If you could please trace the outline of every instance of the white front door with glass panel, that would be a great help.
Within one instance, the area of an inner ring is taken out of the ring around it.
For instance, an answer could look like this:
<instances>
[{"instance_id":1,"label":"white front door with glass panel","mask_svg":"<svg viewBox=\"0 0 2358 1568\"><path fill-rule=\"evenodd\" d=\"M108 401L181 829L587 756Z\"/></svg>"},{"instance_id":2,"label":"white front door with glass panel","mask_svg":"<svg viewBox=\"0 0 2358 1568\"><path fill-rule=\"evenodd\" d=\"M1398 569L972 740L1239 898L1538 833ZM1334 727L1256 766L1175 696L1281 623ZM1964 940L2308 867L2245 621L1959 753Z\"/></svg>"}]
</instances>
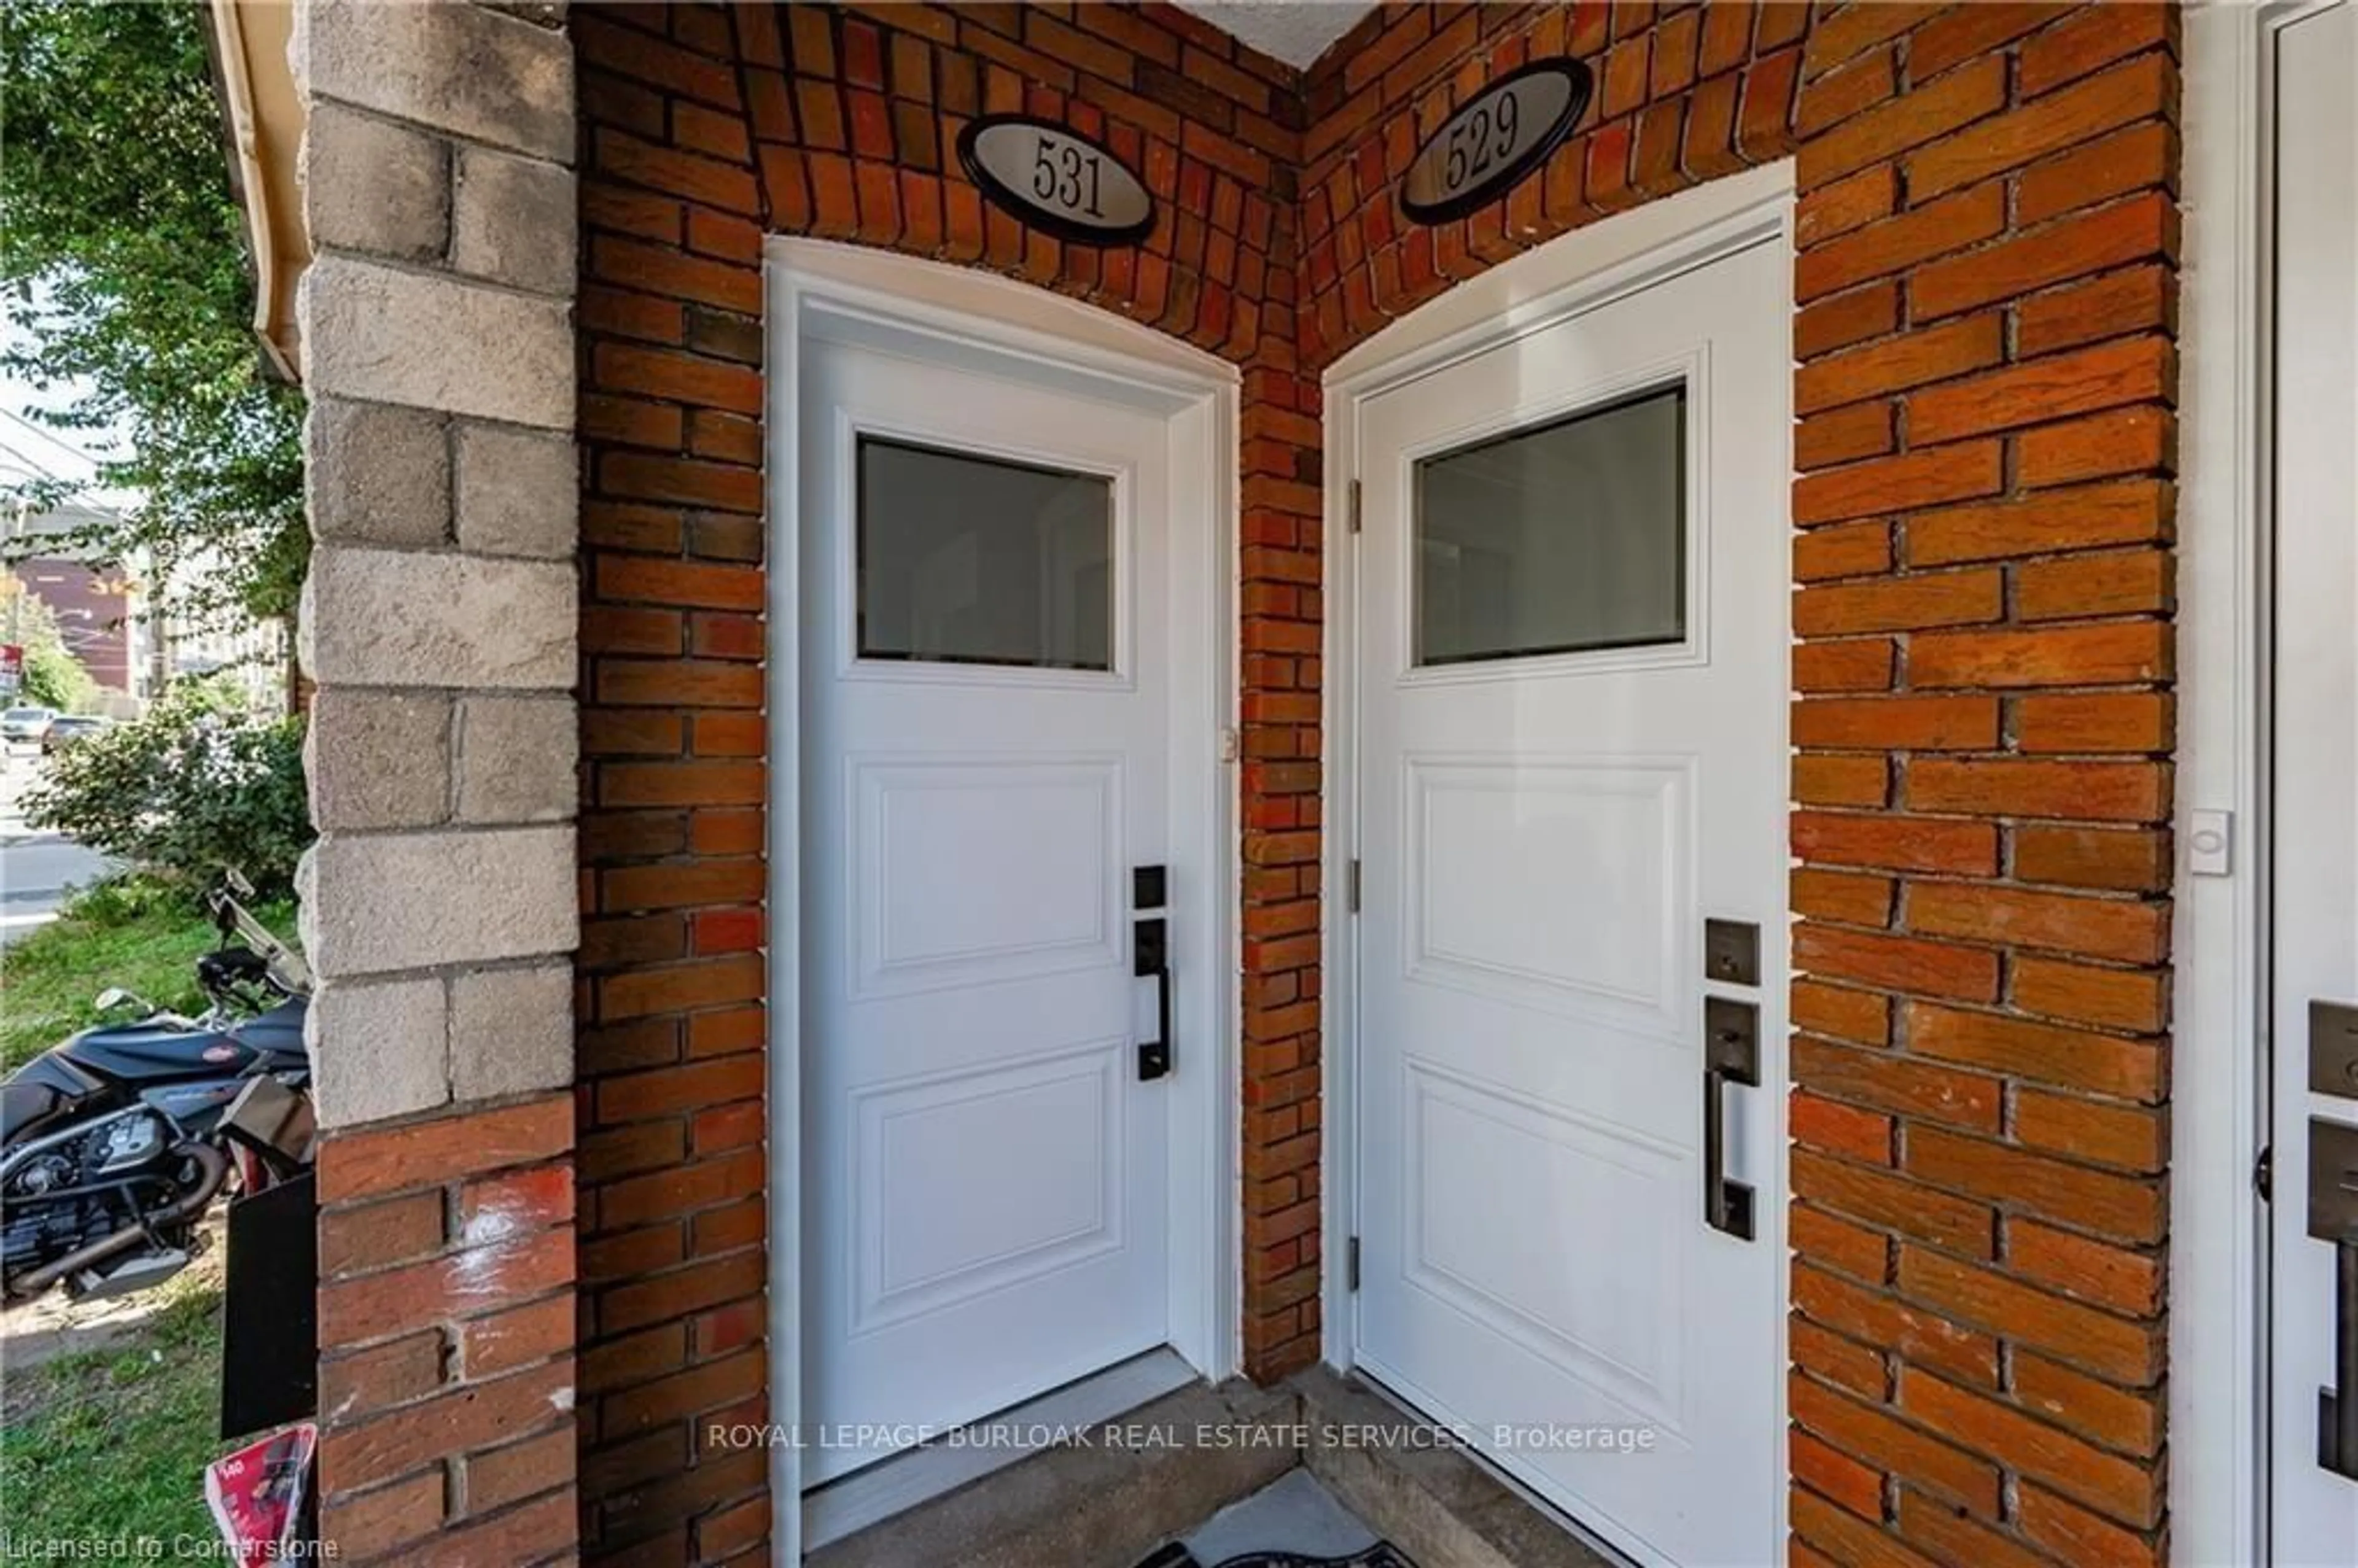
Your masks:
<instances>
[{"instance_id":1,"label":"white front door with glass panel","mask_svg":"<svg viewBox=\"0 0 2358 1568\"><path fill-rule=\"evenodd\" d=\"M2358 10L2347 4L2298 16L2272 34L2275 116L2274 409L2277 573L2274 665L2273 1127L2272 1557L2288 1568L2358 1563ZM2320 1411L2323 1390L2334 1393L2329 1420Z\"/></svg>"},{"instance_id":2,"label":"white front door with glass panel","mask_svg":"<svg viewBox=\"0 0 2358 1568\"><path fill-rule=\"evenodd\" d=\"M1158 1027L1150 985L1132 977L1133 869L1167 860L1169 439L1163 419L1041 384L823 340L806 341L800 384L800 665L803 1423L827 1441L804 1452L805 1485L823 1483L933 1433L969 1422L1166 1341L1167 1084L1141 1080L1138 1047Z\"/></svg>"},{"instance_id":3,"label":"white front door with glass panel","mask_svg":"<svg viewBox=\"0 0 2358 1568\"><path fill-rule=\"evenodd\" d=\"M1790 269L1782 245L1764 242L1368 397L1357 415L1364 528L1358 541L1359 1229L1357 1364L1435 1418L1463 1425L1491 1459L1614 1544L1647 1563L1748 1563L1779 1560L1782 1039L1784 1035ZM1747 983L1706 981L1706 922L1758 952ZM1758 1088L1745 1088L1740 1040L1706 1053L1706 995L1714 1031L1751 1034Z\"/></svg>"}]
</instances>

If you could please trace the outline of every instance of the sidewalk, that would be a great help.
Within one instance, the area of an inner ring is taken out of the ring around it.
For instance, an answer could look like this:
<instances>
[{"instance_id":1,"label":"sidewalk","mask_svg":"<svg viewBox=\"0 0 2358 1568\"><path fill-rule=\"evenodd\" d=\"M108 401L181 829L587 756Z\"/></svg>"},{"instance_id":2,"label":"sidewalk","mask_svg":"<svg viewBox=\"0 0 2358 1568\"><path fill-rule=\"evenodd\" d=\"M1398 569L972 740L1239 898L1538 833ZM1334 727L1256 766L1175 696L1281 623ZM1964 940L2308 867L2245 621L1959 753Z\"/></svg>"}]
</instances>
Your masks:
<instances>
[{"instance_id":1,"label":"sidewalk","mask_svg":"<svg viewBox=\"0 0 2358 1568\"><path fill-rule=\"evenodd\" d=\"M107 858L59 834L31 831L22 816L21 797L38 775L40 759L36 748L11 744L0 755L0 946L53 920L70 888L84 886L103 877L113 867Z\"/></svg>"}]
</instances>

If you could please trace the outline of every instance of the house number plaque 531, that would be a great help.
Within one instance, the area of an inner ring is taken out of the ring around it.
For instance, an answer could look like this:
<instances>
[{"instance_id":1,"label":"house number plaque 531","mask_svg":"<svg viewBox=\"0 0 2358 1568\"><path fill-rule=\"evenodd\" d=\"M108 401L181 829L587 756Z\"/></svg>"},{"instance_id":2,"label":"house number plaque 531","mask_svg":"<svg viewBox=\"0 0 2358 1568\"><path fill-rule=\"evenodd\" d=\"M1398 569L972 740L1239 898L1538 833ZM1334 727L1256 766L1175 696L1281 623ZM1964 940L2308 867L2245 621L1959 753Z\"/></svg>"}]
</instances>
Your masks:
<instances>
[{"instance_id":1,"label":"house number plaque 531","mask_svg":"<svg viewBox=\"0 0 2358 1568\"><path fill-rule=\"evenodd\" d=\"M1025 115L991 115L971 122L958 138L961 165L989 200L1029 224L1068 242L1101 246L1132 243L1152 231L1155 203L1141 179L1104 146L1067 128Z\"/></svg>"},{"instance_id":2,"label":"house number plaque 531","mask_svg":"<svg viewBox=\"0 0 2358 1568\"><path fill-rule=\"evenodd\" d=\"M1401 185L1401 209L1412 221L1430 224L1453 221L1494 200L1540 168L1573 129L1589 102L1594 78L1587 65L1564 58L1531 63L1495 81L1460 107L1420 149Z\"/></svg>"}]
</instances>

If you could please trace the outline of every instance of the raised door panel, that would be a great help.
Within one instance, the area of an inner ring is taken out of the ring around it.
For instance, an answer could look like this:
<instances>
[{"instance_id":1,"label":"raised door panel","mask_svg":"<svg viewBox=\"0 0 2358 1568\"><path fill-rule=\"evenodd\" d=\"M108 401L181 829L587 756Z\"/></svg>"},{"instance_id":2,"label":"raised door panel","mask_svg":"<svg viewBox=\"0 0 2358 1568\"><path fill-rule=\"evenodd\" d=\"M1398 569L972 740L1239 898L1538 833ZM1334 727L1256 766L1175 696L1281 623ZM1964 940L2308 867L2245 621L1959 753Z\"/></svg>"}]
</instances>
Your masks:
<instances>
[{"instance_id":1,"label":"raised door panel","mask_svg":"<svg viewBox=\"0 0 2358 1568\"><path fill-rule=\"evenodd\" d=\"M918 759L854 756L848 762L854 826L849 898L854 924L852 995L866 998L1003 981L1120 964L1125 938L1117 902L1125 882L1120 756L986 757L948 754Z\"/></svg>"},{"instance_id":2,"label":"raised door panel","mask_svg":"<svg viewBox=\"0 0 2358 1568\"><path fill-rule=\"evenodd\" d=\"M1411 753L1402 759L1405 978L1677 1041L1691 1009L1687 958L1693 922L1691 764L1680 760L1432 756Z\"/></svg>"},{"instance_id":3,"label":"raised door panel","mask_svg":"<svg viewBox=\"0 0 2358 1568\"><path fill-rule=\"evenodd\" d=\"M1688 1218L1691 1176L1685 1153L1494 1084L1411 1060L1406 1063L1408 1227L1401 1249L1408 1280L1485 1331L1546 1358L1620 1407L1620 1418L1676 1427L1682 1407L1680 1336L1684 1293L1681 1229Z\"/></svg>"},{"instance_id":4,"label":"raised door panel","mask_svg":"<svg viewBox=\"0 0 2358 1568\"><path fill-rule=\"evenodd\" d=\"M1055 1054L863 1089L852 1096L858 1265L850 1318L854 1333L944 1310L981 1293L1038 1280L1123 1244L1126 1141L1120 1098L1123 1041L1111 1039Z\"/></svg>"}]
</instances>

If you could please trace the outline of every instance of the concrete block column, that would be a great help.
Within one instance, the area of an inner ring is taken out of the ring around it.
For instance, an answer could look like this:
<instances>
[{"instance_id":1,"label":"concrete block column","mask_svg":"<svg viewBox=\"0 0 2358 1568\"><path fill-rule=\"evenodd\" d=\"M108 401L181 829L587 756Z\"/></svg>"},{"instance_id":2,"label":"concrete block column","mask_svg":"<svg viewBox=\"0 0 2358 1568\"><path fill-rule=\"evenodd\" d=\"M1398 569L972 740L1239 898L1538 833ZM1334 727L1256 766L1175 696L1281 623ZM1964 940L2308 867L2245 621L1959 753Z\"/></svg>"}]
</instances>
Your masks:
<instances>
[{"instance_id":1,"label":"concrete block column","mask_svg":"<svg viewBox=\"0 0 2358 1568\"><path fill-rule=\"evenodd\" d=\"M308 769L321 841L304 874L304 930L324 991L314 1032L323 1123L344 1128L450 1105L460 1077L544 1091L570 1084L569 1030L520 1015L514 1030L471 1030L479 1049L513 1057L492 1068L450 1056L453 986L486 966L566 972L579 928L571 879L577 643L572 59L558 16L464 3L387 5L365 0L306 0L291 49L309 116L302 159L306 219L316 251L298 303L303 374L313 403L305 435L315 554L304 597L298 656L319 689ZM386 1037L365 1022L375 998L403 997L402 1016L420 1017L420 985L439 993L438 1025ZM557 1005L565 1022L564 989L514 984L498 994ZM354 1060L331 1022L375 1038L376 1056Z\"/></svg>"},{"instance_id":2,"label":"concrete block column","mask_svg":"<svg viewBox=\"0 0 2358 1568\"><path fill-rule=\"evenodd\" d=\"M308 116L300 168L312 257L297 300L313 567L303 597L298 657L317 687L307 762L319 840L300 872L303 935L320 984L309 1025L321 1125L322 1533L348 1562L417 1553L524 1563L571 1552L575 1510L572 1122L577 705L574 68L563 5L297 0L290 59Z\"/></svg>"}]
</instances>

